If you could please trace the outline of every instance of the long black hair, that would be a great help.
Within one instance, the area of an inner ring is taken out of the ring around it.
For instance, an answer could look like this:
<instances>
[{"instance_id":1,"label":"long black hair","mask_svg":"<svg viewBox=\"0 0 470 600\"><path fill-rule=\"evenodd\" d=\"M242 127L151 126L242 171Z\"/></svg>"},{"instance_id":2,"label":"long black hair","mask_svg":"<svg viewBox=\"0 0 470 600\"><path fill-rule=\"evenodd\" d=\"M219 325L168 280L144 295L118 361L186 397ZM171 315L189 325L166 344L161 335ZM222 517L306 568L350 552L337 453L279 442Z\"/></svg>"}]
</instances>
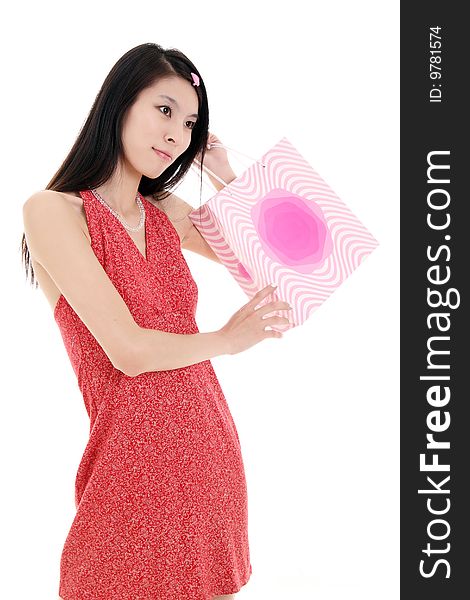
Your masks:
<instances>
[{"instance_id":1,"label":"long black hair","mask_svg":"<svg viewBox=\"0 0 470 600\"><path fill-rule=\"evenodd\" d=\"M155 84L160 78L177 75L192 83L191 71L199 76L199 86L193 86L198 96L198 118L192 130L190 146L158 177L151 179L142 174L138 189L143 196L152 195L157 200L163 200L186 174L198 153L201 152L201 188L202 184L202 165L209 134L209 111L206 91L203 80L195 66L187 56L175 48L165 49L155 43L144 43L128 51L114 65L107 76L98 94L70 152L45 189L67 192L96 188L105 183L114 172L123 153L121 134L123 122L127 112L142 90ZM24 232L21 243L22 256L27 280L31 271L31 284L38 288Z\"/></svg>"}]
</instances>

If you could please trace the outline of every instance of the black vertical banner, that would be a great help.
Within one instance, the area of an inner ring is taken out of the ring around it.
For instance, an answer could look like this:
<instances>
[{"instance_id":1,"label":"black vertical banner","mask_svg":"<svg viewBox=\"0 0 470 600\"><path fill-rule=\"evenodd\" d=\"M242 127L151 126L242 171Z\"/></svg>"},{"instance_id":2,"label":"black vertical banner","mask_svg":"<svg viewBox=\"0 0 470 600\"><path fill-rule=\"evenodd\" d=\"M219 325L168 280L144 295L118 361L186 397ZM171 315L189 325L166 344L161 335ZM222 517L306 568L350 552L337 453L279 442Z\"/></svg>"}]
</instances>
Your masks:
<instances>
[{"instance_id":1,"label":"black vertical banner","mask_svg":"<svg viewBox=\"0 0 470 600\"><path fill-rule=\"evenodd\" d=\"M469 68L468 22L463 15L463 2L401 2L400 105L401 131L401 242L400 261L401 279L400 302L401 326L401 485L400 489L401 539L401 599L459 600L470 595L470 493L470 397L465 380L470 374L470 354L467 344L468 298L470 222L470 197L465 180L470 171L469 108L464 109Z\"/></svg>"}]
</instances>

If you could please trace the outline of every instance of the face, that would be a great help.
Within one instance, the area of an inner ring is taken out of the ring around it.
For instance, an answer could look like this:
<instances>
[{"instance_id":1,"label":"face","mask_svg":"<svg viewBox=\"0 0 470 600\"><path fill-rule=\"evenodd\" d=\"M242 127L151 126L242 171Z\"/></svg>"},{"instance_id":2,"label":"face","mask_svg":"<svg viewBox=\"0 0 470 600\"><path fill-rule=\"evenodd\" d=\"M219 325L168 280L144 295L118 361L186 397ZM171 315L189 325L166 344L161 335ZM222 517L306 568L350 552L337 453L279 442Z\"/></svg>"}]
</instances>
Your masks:
<instances>
[{"instance_id":1,"label":"face","mask_svg":"<svg viewBox=\"0 0 470 600\"><path fill-rule=\"evenodd\" d=\"M192 131L196 124L198 109L198 97L193 85L189 82L177 76L171 76L160 80L155 84L141 91L136 100L129 110L124 121L122 133L122 140L126 167L133 170L140 175L144 175L152 179L157 177L183 153L190 146ZM167 159L156 153L155 148L171 155L171 159ZM170 101L167 97L175 99Z\"/></svg>"}]
</instances>

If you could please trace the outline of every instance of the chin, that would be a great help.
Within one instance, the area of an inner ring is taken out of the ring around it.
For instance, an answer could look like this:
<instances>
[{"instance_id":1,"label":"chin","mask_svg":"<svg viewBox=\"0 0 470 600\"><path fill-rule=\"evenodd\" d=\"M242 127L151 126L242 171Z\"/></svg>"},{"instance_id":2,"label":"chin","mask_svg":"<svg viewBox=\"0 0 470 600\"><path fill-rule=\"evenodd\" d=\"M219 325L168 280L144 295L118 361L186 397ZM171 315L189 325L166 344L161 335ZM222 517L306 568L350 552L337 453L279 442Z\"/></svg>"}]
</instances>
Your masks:
<instances>
[{"instance_id":1,"label":"chin","mask_svg":"<svg viewBox=\"0 0 470 600\"><path fill-rule=\"evenodd\" d=\"M167 168L163 168L158 170L152 169L151 171L145 172L145 170L142 174L148 178L151 179L156 179L162 175L166 170L168 167Z\"/></svg>"}]
</instances>

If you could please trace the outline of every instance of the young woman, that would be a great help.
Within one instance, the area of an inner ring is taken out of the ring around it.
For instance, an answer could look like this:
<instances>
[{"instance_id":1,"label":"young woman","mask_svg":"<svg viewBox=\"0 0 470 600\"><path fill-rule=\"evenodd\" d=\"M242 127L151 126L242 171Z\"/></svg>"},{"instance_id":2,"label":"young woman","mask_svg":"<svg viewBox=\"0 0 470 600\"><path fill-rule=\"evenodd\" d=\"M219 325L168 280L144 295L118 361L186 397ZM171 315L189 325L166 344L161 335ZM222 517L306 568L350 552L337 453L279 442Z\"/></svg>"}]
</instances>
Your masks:
<instances>
[{"instance_id":1,"label":"young woman","mask_svg":"<svg viewBox=\"0 0 470 600\"><path fill-rule=\"evenodd\" d=\"M274 290L269 286L261 290L218 331L200 334L195 318L198 290L180 248L185 247L217 260L187 216L191 207L169 191L185 175L196 157L224 180L234 179L223 149L207 150L209 115L205 85L194 64L180 51L149 43L132 48L111 68L71 151L45 190L33 194L24 204L23 258L51 305L90 418L90 435L78 469L75 489L76 513L61 555L59 595L62 600L208 600L232 597L251 577L247 524L247 490L239 438L228 405L210 361L213 356L240 353L266 338L281 337L281 333L264 328L285 322L286 318L264 315L289 306L282 301L256 306Z\"/></svg>"}]
</instances>

